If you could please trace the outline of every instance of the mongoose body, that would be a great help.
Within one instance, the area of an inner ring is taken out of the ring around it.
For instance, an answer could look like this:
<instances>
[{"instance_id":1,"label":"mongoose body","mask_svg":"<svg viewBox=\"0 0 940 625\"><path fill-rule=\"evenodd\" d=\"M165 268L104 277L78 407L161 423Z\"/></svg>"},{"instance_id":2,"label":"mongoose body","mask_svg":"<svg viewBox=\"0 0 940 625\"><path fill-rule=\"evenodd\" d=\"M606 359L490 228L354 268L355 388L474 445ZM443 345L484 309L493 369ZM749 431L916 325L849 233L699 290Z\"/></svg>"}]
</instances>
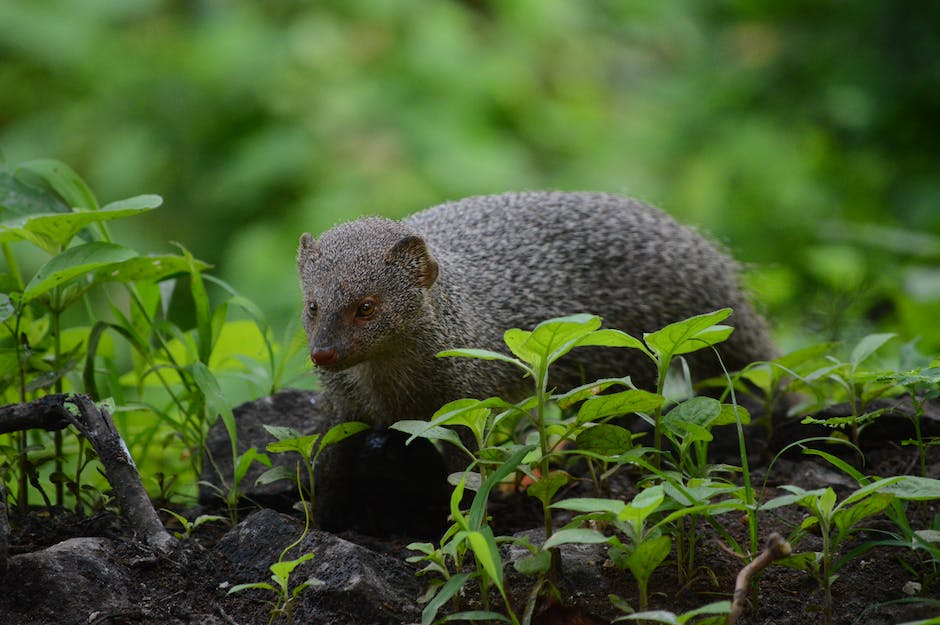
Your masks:
<instances>
[{"instance_id":1,"label":"mongoose body","mask_svg":"<svg viewBox=\"0 0 940 625\"><path fill-rule=\"evenodd\" d=\"M426 419L446 402L463 397L519 399L532 391L518 369L501 363L435 356L443 349L473 347L508 352L501 338L509 327L528 329L549 318L584 312L601 315L605 326L621 329L636 337L687 317L729 306L735 311L726 322L736 328L730 338L718 348L729 371L776 354L765 324L738 285L738 265L707 239L659 210L632 199L599 193L527 192L474 197L432 207L400 221L368 217L334 227L316 240L308 234L302 235L297 259L305 303L304 320L311 357L320 371L324 398L340 420L363 420L382 427L401 419ZM654 387L654 366L637 350L581 348L557 363L551 383L562 390L601 377L631 376L638 387ZM710 349L689 356L690 371L697 380L721 372L720 364Z\"/></svg>"}]
</instances>

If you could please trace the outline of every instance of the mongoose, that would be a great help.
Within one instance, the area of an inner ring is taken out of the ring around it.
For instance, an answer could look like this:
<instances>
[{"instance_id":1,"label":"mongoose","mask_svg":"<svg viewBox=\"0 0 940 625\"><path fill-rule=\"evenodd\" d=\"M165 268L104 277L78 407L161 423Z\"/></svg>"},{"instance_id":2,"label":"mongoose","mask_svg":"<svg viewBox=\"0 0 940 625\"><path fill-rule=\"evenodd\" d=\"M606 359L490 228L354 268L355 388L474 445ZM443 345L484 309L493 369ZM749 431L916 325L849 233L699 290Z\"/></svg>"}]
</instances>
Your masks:
<instances>
[{"instance_id":1,"label":"mongoose","mask_svg":"<svg viewBox=\"0 0 940 625\"><path fill-rule=\"evenodd\" d=\"M299 241L298 264L304 300L303 318L311 357L321 375L323 397L342 420L362 420L381 427L402 419L427 419L444 403L458 398L500 396L513 402L531 393L531 382L512 366L490 361L436 357L440 351L457 347L472 347L509 352L501 339L507 328L530 329L545 319L582 312L600 315L606 326L621 329L636 337L687 317L729 306L735 311L726 323L736 328L728 341L718 347L728 370L776 355L764 321L754 310L737 284L738 265L706 238L657 209L633 199L600 193L524 192L474 197L434 206L400 221L370 217L339 225L316 239L305 232ZM579 348L557 363L550 383L563 390L597 378L631 376L635 384L646 389L655 387L654 365L636 349ZM692 377L700 379L722 372L712 350L703 350L688 357Z\"/></svg>"}]
</instances>

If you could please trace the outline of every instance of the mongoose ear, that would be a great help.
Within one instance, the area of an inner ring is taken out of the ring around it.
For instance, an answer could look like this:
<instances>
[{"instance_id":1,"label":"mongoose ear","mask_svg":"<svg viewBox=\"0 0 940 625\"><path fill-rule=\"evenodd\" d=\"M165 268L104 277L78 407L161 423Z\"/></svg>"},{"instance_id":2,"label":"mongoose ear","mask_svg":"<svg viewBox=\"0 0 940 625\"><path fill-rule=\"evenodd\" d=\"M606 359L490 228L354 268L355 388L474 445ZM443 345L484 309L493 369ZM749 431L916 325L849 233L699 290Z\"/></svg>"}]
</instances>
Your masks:
<instances>
[{"instance_id":1,"label":"mongoose ear","mask_svg":"<svg viewBox=\"0 0 940 625\"><path fill-rule=\"evenodd\" d=\"M304 263L310 256L319 254L319 246L317 242L310 233L303 233L300 238L297 255L298 268L302 268Z\"/></svg>"},{"instance_id":2,"label":"mongoose ear","mask_svg":"<svg viewBox=\"0 0 940 625\"><path fill-rule=\"evenodd\" d=\"M407 268L421 286L428 288L432 286L438 275L438 264L429 251L424 240L420 236L410 235L399 240L386 254L386 263L395 264Z\"/></svg>"}]
</instances>

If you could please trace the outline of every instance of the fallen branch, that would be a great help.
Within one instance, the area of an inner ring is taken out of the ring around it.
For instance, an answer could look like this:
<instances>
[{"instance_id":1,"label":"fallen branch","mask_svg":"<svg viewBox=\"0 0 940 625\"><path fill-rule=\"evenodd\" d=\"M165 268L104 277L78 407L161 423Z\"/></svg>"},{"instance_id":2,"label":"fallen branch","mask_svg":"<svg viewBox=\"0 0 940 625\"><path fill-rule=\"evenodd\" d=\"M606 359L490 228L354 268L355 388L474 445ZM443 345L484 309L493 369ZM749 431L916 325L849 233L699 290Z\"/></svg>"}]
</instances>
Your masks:
<instances>
[{"instance_id":1,"label":"fallen branch","mask_svg":"<svg viewBox=\"0 0 940 625\"><path fill-rule=\"evenodd\" d=\"M774 561L789 556L791 552L791 545L779 534L775 532L770 534L766 542L764 551L756 558L743 568L737 575L731 610L726 618L725 625L734 625L744 609L748 590L752 577L765 568Z\"/></svg>"},{"instance_id":2,"label":"fallen branch","mask_svg":"<svg viewBox=\"0 0 940 625\"><path fill-rule=\"evenodd\" d=\"M103 466L108 480L112 487L120 507L141 540L160 553L167 553L176 544L176 540L163 527L142 484L139 474L121 437L107 411L98 408L86 394L57 394L46 396L28 403L0 407L0 433L36 428L51 430L58 430L73 424L94 448Z\"/></svg>"},{"instance_id":3,"label":"fallen branch","mask_svg":"<svg viewBox=\"0 0 940 625\"><path fill-rule=\"evenodd\" d=\"M50 394L29 402L8 405L0 407L0 434L32 429L41 429L49 431L55 431L63 429L70 423L70 416L64 404L69 396L65 394Z\"/></svg>"}]
</instances>

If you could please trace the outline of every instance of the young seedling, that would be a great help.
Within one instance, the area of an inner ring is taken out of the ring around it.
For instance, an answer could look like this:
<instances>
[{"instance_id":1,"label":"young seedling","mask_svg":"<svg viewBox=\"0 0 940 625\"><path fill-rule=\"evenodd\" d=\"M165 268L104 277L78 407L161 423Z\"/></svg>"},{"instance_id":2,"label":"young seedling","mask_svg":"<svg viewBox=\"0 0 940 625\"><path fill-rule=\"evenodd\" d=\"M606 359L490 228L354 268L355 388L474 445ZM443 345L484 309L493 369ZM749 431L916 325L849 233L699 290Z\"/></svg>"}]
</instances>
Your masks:
<instances>
[{"instance_id":1,"label":"young seedling","mask_svg":"<svg viewBox=\"0 0 940 625\"><path fill-rule=\"evenodd\" d=\"M196 529L209 522L224 521L224 517L216 515L199 515L191 522L184 516L166 508L161 509L175 518L181 525L183 531L175 531L174 536L179 539L184 540L188 540Z\"/></svg>"}]
</instances>

